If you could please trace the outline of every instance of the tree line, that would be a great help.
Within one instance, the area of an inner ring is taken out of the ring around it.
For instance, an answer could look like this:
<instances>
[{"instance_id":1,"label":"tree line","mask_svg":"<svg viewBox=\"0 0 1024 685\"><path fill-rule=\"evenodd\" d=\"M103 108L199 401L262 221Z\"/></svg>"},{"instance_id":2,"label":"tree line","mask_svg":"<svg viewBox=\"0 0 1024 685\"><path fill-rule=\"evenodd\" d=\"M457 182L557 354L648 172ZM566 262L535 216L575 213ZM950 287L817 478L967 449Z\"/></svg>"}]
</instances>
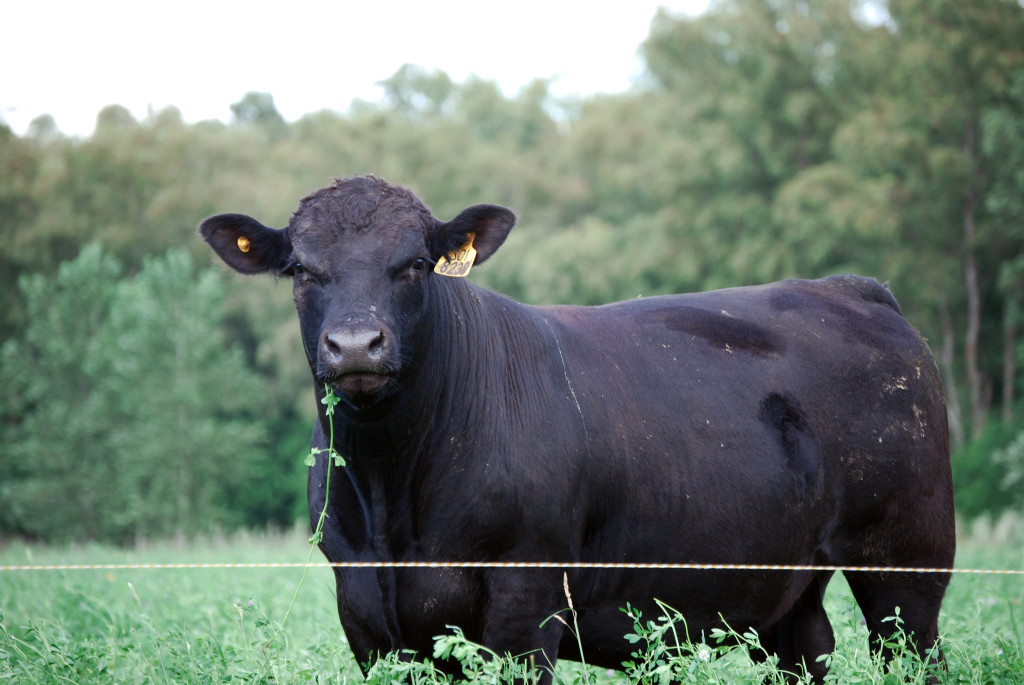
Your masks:
<instances>
[{"instance_id":1,"label":"tree line","mask_svg":"<svg viewBox=\"0 0 1024 685\"><path fill-rule=\"evenodd\" d=\"M100 111L92 136L65 138L51 117L40 117L23 137L0 125L0 388L0 502L0 532L49 539L102 539L128 543L149 536L244 525L286 525L302 513L302 450L313 409L287 283L225 275L194 236L195 224L208 214L237 210L282 227L299 197L338 176L372 173L412 188L445 220L472 203L509 205L520 218L501 254L471 277L523 301L590 303L854 271L889 283L907 316L929 339L945 378L960 509L969 516L1021 505L1024 461L1018 406L1022 387L1020 327L1024 272L1024 12L1017 0L892 0L887 4L841 0L720 0L697 19L658 14L641 49L646 72L630 92L570 100L555 98L543 79L508 97L493 81L472 77L458 84L443 73L408 65L385 81L380 102L356 101L346 112L320 111L290 123L281 118L269 93L250 93L233 106L233 121L186 123L174 107L153 112L141 122L117 104Z\"/></svg>"}]
</instances>

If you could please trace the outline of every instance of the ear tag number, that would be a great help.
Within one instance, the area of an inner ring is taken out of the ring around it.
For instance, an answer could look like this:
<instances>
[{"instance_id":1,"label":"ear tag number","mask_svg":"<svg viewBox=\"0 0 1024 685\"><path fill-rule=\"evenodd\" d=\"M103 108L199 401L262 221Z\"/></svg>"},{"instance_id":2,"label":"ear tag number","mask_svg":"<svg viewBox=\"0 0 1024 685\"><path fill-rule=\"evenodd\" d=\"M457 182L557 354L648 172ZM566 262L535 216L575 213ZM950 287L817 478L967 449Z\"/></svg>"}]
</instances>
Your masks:
<instances>
[{"instance_id":1,"label":"ear tag number","mask_svg":"<svg viewBox=\"0 0 1024 685\"><path fill-rule=\"evenodd\" d=\"M473 264L477 253L473 247L474 233L469 233L466 243L457 250L439 258L434 268L435 273L451 277L464 277L468 275Z\"/></svg>"},{"instance_id":2,"label":"ear tag number","mask_svg":"<svg viewBox=\"0 0 1024 685\"><path fill-rule=\"evenodd\" d=\"M251 244L249 238L245 236L239 236L237 239L237 246L240 251L244 253L248 253L251 248Z\"/></svg>"}]
</instances>

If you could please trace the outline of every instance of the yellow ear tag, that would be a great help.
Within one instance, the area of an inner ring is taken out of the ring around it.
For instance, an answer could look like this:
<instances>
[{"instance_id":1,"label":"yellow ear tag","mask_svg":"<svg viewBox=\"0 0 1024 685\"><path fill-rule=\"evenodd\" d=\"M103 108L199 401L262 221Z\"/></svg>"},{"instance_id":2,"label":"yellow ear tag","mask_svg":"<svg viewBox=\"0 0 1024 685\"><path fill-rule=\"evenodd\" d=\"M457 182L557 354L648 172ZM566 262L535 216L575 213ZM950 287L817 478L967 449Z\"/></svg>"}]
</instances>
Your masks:
<instances>
[{"instance_id":1,"label":"yellow ear tag","mask_svg":"<svg viewBox=\"0 0 1024 685\"><path fill-rule=\"evenodd\" d=\"M439 258L434 268L435 273L451 277L464 277L468 275L476 257L477 252L473 247L474 233L469 233L467 242L457 250Z\"/></svg>"},{"instance_id":2,"label":"yellow ear tag","mask_svg":"<svg viewBox=\"0 0 1024 685\"><path fill-rule=\"evenodd\" d=\"M251 245L250 240L245 236L239 236L237 239L237 247L241 252L246 253L250 251Z\"/></svg>"}]
</instances>

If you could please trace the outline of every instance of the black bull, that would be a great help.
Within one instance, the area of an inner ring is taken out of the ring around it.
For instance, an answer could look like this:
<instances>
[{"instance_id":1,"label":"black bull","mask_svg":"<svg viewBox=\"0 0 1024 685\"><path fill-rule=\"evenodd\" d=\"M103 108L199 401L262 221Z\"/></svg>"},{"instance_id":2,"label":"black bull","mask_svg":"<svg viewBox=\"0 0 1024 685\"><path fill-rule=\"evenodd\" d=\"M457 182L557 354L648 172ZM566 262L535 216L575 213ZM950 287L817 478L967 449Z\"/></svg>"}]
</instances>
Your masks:
<instances>
[{"instance_id":1,"label":"black bull","mask_svg":"<svg viewBox=\"0 0 1024 685\"><path fill-rule=\"evenodd\" d=\"M286 228L273 230L242 214L217 215L204 221L199 230L221 258L237 271L291 276L304 346L320 400L328 383L342 401L333 419L335 445L348 464L334 470L321 550L330 561L417 561L692 562L949 568L954 556L954 521L946 419L941 379L925 342L905 319L891 294L874 280L848 276L634 300L597 307L523 305L461 279L436 274L430 266L470 240L481 264L501 245L516 219L506 208L473 206L448 223L439 221L410 192L369 176L339 181L304 198ZM499 653L531 654L540 664L580 657L577 641L560 622L543 620L566 607L562 569L336 569L338 611L346 635L361 665L390 650L407 649L429 657L433 638L452 624ZM655 597L685 614L691 636L723 624L755 628L785 669L822 677L826 667L815 658L833 650L833 634L821 602L831 572L572 569L566 571L587 662L617 669L629 656L627 602L653 619ZM890 635L896 607L920 651L933 646L948 573L845 573L874 640ZM322 453L309 475L308 500L313 521L324 506L328 458ZM331 420L321 406L312 445L326 449Z\"/></svg>"}]
</instances>

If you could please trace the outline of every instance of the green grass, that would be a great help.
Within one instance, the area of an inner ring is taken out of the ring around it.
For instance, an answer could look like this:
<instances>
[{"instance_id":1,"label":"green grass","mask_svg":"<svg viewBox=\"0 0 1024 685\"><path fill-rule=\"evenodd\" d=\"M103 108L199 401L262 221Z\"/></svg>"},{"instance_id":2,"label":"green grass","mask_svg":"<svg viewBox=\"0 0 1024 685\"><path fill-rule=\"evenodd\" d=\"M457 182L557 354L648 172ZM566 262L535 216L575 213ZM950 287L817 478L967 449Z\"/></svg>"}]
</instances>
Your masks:
<instances>
[{"instance_id":1,"label":"green grass","mask_svg":"<svg viewBox=\"0 0 1024 685\"><path fill-rule=\"evenodd\" d=\"M364 681L348 649L335 612L333 577L327 568L311 568L284 629L277 633L301 577L302 569L257 569L34 571L0 571L0 679L16 683L173 682L359 683ZM949 590L940 624L949 671L942 679L950 683L1024 683L1024 576L956 575ZM304 562L308 551L305 533L295 531L277 535L242 534L189 544L167 542L129 551L97 546L78 546L60 549L12 543L0 550L0 565L31 564L246 562ZM556 674L562 683L660 683L663 675L696 682L739 683L771 678L771 665L754 666L742 650L720 650L711 635L692 646L677 647L667 622L643 616L639 632L656 631L664 635L638 661L633 677L560 662ZM838 638L830 678L835 683L895 683L870 657L860 614L841 576L832 582L825 602ZM973 540L961 543L957 567L1024 568L1024 546L1019 526L972 528ZM445 644L486 682L500 678L502 665L481 658L474 646L453 636ZM439 676L425 668L391 661L374 672L372 682L438 682ZM633 638L639 651L649 642L640 634Z\"/></svg>"}]
</instances>

